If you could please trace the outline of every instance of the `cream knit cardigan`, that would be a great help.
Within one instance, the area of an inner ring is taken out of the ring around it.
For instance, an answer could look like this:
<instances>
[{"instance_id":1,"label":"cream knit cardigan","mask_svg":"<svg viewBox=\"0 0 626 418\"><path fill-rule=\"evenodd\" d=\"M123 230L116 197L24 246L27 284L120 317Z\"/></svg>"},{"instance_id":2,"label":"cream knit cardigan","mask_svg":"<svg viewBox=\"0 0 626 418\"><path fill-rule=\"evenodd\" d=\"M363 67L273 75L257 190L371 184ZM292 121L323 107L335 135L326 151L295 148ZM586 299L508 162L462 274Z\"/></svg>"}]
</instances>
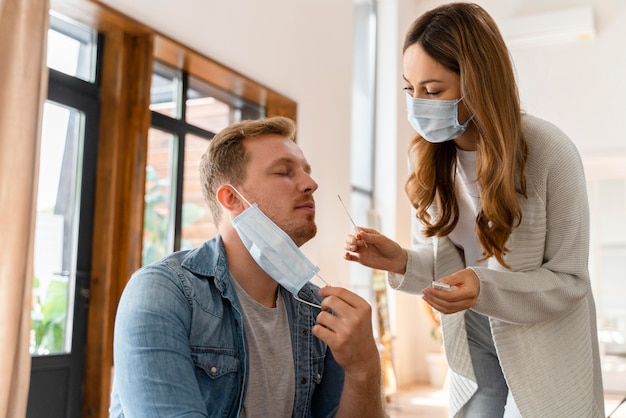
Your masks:
<instances>
[{"instance_id":1,"label":"cream knit cardigan","mask_svg":"<svg viewBox=\"0 0 626 418\"><path fill-rule=\"evenodd\" d=\"M504 259L512 268L507 270L493 258L489 259L487 267L473 267L480 280L480 293L474 310L489 317L496 349L507 382L523 418L597 418L605 416L594 303L588 270L589 224L585 177L579 155L574 145L558 128L547 122L529 115L523 115L523 130L530 150L526 173L528 199L520 198L523 212L522 224L514 230L507 244L509 251ZM465 267L462 255L449 238L423 238L419 222L413 221L413 249L408 251L407 269L404 275L388 274L391 288L411 293L419 293L434 280L447 276ZM450 368L450 417L460 417L459 410L477 389L467 341L463 312L441 316L445 351Z\"/></svg>"}]
</instances>

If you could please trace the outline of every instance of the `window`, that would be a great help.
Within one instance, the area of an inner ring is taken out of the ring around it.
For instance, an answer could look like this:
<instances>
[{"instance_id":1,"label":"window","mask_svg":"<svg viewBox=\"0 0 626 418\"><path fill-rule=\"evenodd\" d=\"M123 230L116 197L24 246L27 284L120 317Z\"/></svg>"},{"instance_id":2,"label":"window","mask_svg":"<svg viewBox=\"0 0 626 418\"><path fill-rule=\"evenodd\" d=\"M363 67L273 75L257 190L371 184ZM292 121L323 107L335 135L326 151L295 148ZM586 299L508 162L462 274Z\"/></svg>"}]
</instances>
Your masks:
<instances>
[{"instance_id":1,"label":"window","mask_svg":"<svg viewBox=\"0 0 626 418\"><path fill-rule=\"evenodd\" d=\"M152 128L148 138L148 163L146 169L144 228L142 263L146 265L174 251L195 248L217 233L202 195L198 170L199 161L211 138L226 126L244 119L257 119L263 117L265 113L263 108L217 88L197 78L159 62L155 62L152 80L151 93Z\"/></svg>"},{"instance_id":2,"label":"window","mask_svg":"<svg viewBox=\"0 0 626 418\"><path fill-rule=\"evenodd\" d=\"M376 131L376 87L377 25L378 19L376 2L368 0L354 2L354 37L355 41L353 65L351 161L351 178L352 192L350 198L350 206L356 224L367 226L382 231L379 213L375 209ZM371 303L374 307L374 330L380 347L383 366L385 396L391 396L397 389L396 376L393 364L393 356L390 309L390 300L387 292L386 275L381 271L369 269L357 263L350 263L350 287Z\"/></svg>"},{"instance_id":3,"label":"window","mask_svg":"<svg viewBox=\"0 0 626 418\"><path fill-rule=\"evenodd\" d=\"M354 48L353 73L351 159L351 175L352 193L350 197L350 207L356 223L360 225L367 225L381 229L376 225L371 225L375 220L366 218L374 206L375 130L375 89L376 23L375 3L368 1L355 2L354 35L356 42ZM361 292L366 299L371 299L371 273L369 269L354 263L351 266L351 286Z\"/></svg>"}]
</instances>

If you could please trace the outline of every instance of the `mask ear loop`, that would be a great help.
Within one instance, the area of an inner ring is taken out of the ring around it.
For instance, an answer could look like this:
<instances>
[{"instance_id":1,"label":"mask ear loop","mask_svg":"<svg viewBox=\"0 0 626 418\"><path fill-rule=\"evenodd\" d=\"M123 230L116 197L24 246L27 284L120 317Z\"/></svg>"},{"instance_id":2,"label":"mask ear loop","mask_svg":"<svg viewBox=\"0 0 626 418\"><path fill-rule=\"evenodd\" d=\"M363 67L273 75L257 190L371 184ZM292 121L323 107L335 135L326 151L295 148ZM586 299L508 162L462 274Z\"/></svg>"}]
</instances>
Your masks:
<instances>
[{"instance_id":1,"label":"mask ear loop","mask_svg":"<svg viewBox=\"0 0 626 418\"><path fill-rule=\"evenodd\" d=\"M231 187L236 194L250 207L253 205L247 200L233 185L229 184L225 184L230 187Z\"/></svg>"},{"instance_id":2,"label":"mask ear loop","mask_svg":"<svg viewBox=\"0 0 626 418\"><path fill-rule=\"evenodd\" d=\"M293 298L298 301L313 307L315 308L322 309L322 307L321 306L307 301L300 298L296 295L292 294ZM330 286L320 275L316 273L316 275L326 286Z\"/></svg>"},{"instance_id":3,"label":"mask ear loop","mask_svg":"<svg viewBox=\"0 0 626 418\"><path fill-rule=\"evenodd\" d=\"M473 114L470 116L468 118L463 124L460 123L458 119L458 105L464 98L464 96L463 96L457 100L455 104L455 108L456 112L455 120L457 127L468 128L466 127L470 124L468 123L473 119L475 115Z\"/></svg>"},{"instance_id":4,"label":"mask ear loop","mask_svg":"<svg viewBox=\"0 0 626 418\"><path fill-rule=\"evenodd\" d=\"M322 309L321 306L304 300L295 295L292 294L295 300L296 300L303 303L313 307L315 308ZM252 206L248 200L233 186L230 184L226 184L231 187L236 194L250 207ZM317 277L321 279L323 283L329 286L329 284L318 274L316 274Z\"/></svg>"}]
</instances>

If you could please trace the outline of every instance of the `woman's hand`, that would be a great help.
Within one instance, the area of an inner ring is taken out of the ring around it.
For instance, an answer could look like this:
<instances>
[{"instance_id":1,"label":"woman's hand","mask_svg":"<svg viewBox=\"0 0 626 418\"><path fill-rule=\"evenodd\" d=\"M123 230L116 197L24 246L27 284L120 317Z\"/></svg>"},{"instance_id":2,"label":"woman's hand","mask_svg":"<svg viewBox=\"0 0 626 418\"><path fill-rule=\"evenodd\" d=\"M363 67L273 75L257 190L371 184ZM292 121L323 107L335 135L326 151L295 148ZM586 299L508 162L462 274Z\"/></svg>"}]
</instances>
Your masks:
<instances>
[{"instance_id":1,"label":"woman's hand","mask_svg":"<svg viewBox=\"0 0 626 418\"><path fill-rule=\"evenodd\" d=\"M344 259L358 262L363 265L371 268L393 272L399 274L404 274L406 270L407 254L405 250L397 243L373 229L369 228L358 227L355 233L347 236L346 241Z\"/></svg>"},{"instance_id":2,"label":"woman's hand","mask_svg":"<svg viewBox=\"0 0 626 418\"><path fill-rule=\"evenodd\" d=\"M459 312L471 308L476 305L478 296L480 291L480 282L475 272L471 268L466 268L439 280L439 281L455 287L451 290L438 289L431 287L425 288L422 293L422 297L432 308L441 313L448 314Z\"/></svg>"}]
</instances>

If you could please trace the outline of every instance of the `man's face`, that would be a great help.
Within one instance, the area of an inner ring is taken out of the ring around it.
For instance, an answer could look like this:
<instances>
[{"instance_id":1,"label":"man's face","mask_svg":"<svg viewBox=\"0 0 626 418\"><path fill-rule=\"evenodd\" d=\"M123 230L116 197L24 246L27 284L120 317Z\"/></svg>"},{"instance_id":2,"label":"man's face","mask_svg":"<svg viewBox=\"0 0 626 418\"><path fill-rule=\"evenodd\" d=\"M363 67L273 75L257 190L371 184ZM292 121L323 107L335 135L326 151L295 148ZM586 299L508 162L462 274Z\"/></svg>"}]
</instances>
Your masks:
<instances>
[{"instance_id":1,"label":"man's face","mask_svg":"<svg viewBox=\"0 0 626 418\"><path fill-rule=\"evenodd\" d=\"M245 179L239 191L252 203L257 203L259 207L269 218L292 238L299 247L316 235L317 228L315 222L315 205L313 195L318 186L311 176L311 168L298 145L286 138L278 135L266 135L244 140L244 146L249 157Z\"/></svg>"}]
</instances>

